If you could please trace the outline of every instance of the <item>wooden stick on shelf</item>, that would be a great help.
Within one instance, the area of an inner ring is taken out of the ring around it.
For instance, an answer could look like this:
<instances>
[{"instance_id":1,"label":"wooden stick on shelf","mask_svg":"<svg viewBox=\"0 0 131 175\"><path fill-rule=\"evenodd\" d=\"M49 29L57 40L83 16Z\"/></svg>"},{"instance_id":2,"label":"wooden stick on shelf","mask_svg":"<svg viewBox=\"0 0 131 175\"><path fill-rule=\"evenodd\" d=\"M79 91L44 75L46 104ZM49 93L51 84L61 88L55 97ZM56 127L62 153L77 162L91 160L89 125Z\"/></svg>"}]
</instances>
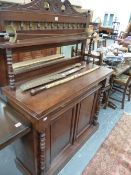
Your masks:
<instances>
[{"instance_id":1,"label":"wooden stick on shelf","mask_svg":"<svg viewBox=\"0 0 131 175\"><path fill-rule=\"evenodd\" d=\"M97 66L93 68L84 72L79 73L74 75L72 75L69 77L65 78L61 80L56 81L52 83L50 83L46 85L33 89L30 91L30 94L33 96L41 92L42 91L56 86L67 82L82 76L92 72L101 67L99 66Z\"/></svg>"}]
</instances>

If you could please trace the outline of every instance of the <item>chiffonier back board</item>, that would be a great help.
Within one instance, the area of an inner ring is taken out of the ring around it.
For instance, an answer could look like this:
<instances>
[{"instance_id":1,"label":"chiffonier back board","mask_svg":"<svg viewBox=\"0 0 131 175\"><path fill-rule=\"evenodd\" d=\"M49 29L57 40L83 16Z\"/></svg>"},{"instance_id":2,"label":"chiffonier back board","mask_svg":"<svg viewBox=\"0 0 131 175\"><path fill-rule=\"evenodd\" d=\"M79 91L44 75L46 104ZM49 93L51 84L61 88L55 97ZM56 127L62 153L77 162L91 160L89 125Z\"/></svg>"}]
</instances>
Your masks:
<instances>
[{"instance_id":1,"label":"chiffonier back board","mask_svg":"<svg viewBox=\"0 0 131 175\"><path fill-rule=\"evenodd\" d=\"M57 0L35 0L30 3L25 5L15 5L8 7L3 7L0 11L0 84L2 91L6 98L5 102L0 102L1 131L0 138L0 149L15 141L14 145L16 156L16 165L24 175L52 175L57 174L73 155L96 130L98 127L97 117L102 99L103 89L109 76L111 75L112 71L106 68L97 66L93 64L88 64L84 61L83 54L88 36L87 29L91 18L89 10L87 13L78 13L72 6L68 0L63 1ZM66 58L61 48L68 45L72 45L74 51L70 58ZM2 128L2 123L6 128Z\"/></svg>"}]
</instances>

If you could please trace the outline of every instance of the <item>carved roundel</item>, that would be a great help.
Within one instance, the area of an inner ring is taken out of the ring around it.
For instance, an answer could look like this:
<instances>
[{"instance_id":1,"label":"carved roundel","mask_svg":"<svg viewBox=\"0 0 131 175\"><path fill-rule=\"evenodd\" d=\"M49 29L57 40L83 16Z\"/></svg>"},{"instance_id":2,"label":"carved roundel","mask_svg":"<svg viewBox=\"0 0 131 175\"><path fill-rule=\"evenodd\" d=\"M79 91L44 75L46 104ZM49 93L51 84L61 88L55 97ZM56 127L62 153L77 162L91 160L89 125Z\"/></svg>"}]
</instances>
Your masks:
<instances>
[{"instance_id":1,"label":"carved roundel","mask_svg":"<svg viewBox=\"0 0 131 175\"><path fill-rule=\"evenodd\" d=\"M66 9L66 6L63 4L62 3L61 10L63 13Z\"/></svg>"},{"instance_id":2,"label":"carved roundel","mask_svg":"<svg viewBox=\"0 0 131 175\"><path fill-rule=\"evenodd\" d=\"M43 5L44 9L49 10L50 8L50 4L49 3L45 1L44 3L43 1Z\"/></svg>"}]
</instances>

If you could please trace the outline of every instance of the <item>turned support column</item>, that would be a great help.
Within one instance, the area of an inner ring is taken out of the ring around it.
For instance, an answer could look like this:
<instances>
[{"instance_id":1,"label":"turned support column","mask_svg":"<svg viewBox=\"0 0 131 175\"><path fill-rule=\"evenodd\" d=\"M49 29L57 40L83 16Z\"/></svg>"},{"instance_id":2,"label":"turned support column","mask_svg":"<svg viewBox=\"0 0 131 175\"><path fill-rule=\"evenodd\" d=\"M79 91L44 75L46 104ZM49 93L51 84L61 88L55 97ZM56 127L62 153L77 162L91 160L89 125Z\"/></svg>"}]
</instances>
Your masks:
<instances>
[{"instance_id":1,"label":"turned support column","mask_svg":"<svg viewBox=\"0 0 131 175\"><path fill-rule=\"evenodd\" d=\"M96 125L99 123L97 122L100 109L102 103L103 97L105 86L106 80L103 80L101 83L101 88L99 90L97 99L96 110L94 119L93 124Z\"/></svg>"},{"instance_id":2,"label":"turned support column","mask_svg":"<svg viewBox=\"0 0 131 175\"><path fill-rule=\"evenodd\" d=\"M13 63L12 54L12 50L8 48L6 50L6 56L8 69L8 73L9 85L12 90L15 90L15 77L12 65Z\"/></svg>"},{"instance_id":3,"label":"turned support column","mask_svg":"<svg viewBox=\"0 0 131 175\"><path fill-rule=\"evenodd\" d=\"M45 139L46 141L45 136L45 132L41 133L40 134L40 175L45 175Z\"/></svg>"}]
</instances>

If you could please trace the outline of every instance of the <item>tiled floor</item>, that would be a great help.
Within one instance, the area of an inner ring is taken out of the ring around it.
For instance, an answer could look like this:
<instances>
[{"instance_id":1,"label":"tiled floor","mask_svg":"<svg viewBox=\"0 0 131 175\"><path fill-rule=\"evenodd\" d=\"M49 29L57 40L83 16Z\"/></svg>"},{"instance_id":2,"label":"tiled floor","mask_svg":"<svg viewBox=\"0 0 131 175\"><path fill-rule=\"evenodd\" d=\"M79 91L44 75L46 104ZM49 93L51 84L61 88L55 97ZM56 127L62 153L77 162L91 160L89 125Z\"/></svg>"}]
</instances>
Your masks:
<instances>
[{"instance_id":1,"label":"tiled floor","mask_svg":"<svg viewBox=\"0 0 131 175\"><path fill-rule=\"evenodd\" d=\"M122 115L123 112L126 112L131 114L131 102L126 101L125 109L124 110L120 109L120 106L118 102L118 108L115 110L114 110L110 108L105 109L101 109L99 116L99 121L100 125L99 129L83 146L72 158L69 162L58 175L73 175L71 174L77 175L81 175L82 172L85 167L95 154L98 149L110 132ZM21 173L16 169L14 161L15 156L12 147L10 146L0 152L0 175L21 175Z\"/></svg>"}]
</instances>

